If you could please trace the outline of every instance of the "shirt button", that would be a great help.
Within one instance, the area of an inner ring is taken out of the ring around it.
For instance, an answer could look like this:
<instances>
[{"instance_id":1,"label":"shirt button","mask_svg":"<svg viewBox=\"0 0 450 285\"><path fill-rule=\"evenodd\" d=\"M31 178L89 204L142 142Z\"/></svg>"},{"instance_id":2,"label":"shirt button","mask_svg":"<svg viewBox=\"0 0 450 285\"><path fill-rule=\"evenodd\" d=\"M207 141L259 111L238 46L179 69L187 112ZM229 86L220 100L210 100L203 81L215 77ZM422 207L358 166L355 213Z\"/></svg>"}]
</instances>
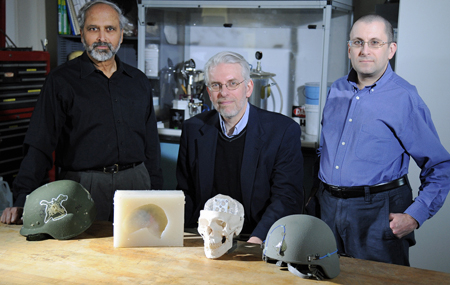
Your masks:
<instances>
[{"instance_id":1,"label":"shirt button","mask_svg":"<svg viewBox=\"0 0 450 285\"><path fill-rule=\"evenodd\" d=\"M339 166L335 166L336 169L339 169Z\"/></svg>"},{"instance_id":2,"label":"shirt button","mask_svg":"<svg viewBox=\"0 0 450 285\"><path fill-rule=\"evenodd\" d=\"M371 92L374 92L374 89L372 87Z\"/></svg>"},{"instance_id":3,"label":"shirt button","mask_svg":"<svg viewBox=\"0 0 450 285\"><path fill-rule=\"evenodd\" d=\"M344 145L347 143L343 142L340 144Z\"/></svg>"},{"instance_id":4,"label":"shirt button","mask_svg":"<svg viewBox=\"0 0 450 285\"><path fill-rule=\"evenodd\" d=\"M358 96L356 96L356 99L359 100L361 98Z\"/></svg>"},{"instance_id":5,"label":"shirt button","mask_svg":"<svg viewBox=\"0 0 450 285\"><path fill-rule=\"evenodd\" d=\"M352 119L350 117L349 122L352 122Z\"/></svg>"}]
</instances>

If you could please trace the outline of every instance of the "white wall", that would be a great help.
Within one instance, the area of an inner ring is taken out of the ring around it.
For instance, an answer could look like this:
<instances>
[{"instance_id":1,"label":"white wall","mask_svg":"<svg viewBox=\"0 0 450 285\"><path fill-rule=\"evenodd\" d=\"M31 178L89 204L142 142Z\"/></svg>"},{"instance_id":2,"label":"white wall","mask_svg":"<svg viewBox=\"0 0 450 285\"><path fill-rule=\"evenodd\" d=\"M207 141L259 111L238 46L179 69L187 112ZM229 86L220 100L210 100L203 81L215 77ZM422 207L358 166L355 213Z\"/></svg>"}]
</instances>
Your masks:
<instances>
[{"instance_id":1,"label":"white wall","mask_svg":"<svg viewBox=\"0 0 450 285\"><path fill-rule=\"evenodd\" d=\"M45 10L45 0L6 0L5 10L6 12L6 33L16 45L18 47L31 47L35 51L43 51L41 40L46 39L46 30L45 19L46 15Z\"/></svg>"},{"instance_id":2,"label":"white wall","mask_svg":"<svg viewBox=\"0 0 450 285\"><path fill-rule=\"evenodd\" d=\"M444 0L425 1L421 0L400 1L398 36L398 49L396 59L396 72L405 79L417 87L420 95L428 106L431 112L433 120L441 140L446 149L450 151L450 130L448 126L450 119L450 99L448 85L450 74L450 55L447 50L450 45L450 38L446 32L450 24L448 13L450 9L450 1ZM410 251L411 255L410 260L411 266L450 273L450 226L449 222L450 212L450 199L447 200L440 211L431 219L425 222L421 228L416 231L417 244ZM420 184L419 177L419 168L411 161L409 178L416 196Z\"/></svg>"}]
</instances>

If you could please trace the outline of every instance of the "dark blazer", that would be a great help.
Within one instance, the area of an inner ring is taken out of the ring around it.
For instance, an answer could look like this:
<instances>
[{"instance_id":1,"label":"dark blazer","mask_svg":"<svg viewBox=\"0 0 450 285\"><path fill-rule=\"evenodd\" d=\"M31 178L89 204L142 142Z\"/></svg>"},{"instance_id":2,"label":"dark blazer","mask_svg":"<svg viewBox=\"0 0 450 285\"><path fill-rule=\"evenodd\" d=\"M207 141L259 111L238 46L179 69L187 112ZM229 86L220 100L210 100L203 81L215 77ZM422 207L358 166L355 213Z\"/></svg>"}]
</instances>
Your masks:
<instances>
[{"instance_id":1,"label":"dark blazer","mask_svg":"<svg viewBox=\"0 0 450 285\"><path fill-rule=\"evenodd\" d=\"M303 206L303 160L300 141L301 131L298 123L283 115L260 109L250 104L250 110L244 149L244 157L241 169L241 187L243 204L245 211L245 219L255 226L251 235L264 240L270 227L279 219L288 215L301 213ZM198 115L187 120L183 124L177 166L177 174L178 189L184 191L186 198L185 213L185 227L196 227L200 212L208 199L212 198L215 158L219 127L219 115L215 109Z\"/></svg>"}]
</instances>

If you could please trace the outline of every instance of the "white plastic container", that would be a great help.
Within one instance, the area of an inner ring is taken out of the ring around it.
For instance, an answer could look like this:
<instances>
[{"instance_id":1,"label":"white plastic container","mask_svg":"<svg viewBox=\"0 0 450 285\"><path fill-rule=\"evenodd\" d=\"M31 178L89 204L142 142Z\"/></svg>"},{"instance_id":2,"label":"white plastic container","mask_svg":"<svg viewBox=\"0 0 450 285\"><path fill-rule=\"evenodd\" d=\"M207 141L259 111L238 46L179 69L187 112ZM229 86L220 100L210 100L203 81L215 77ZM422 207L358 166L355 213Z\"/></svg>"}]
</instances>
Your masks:
<instances>
[{"instance_id":1,"label":"white plastic container","mask_svg":"<svg viewBox=\"0 0 450 285\"><path fill-rule=\"evenodd\" d=\"M159 66L159 53L158 46L155 44L149 44L145 50L145 74L150 77L156 77L158 76Z\"/></svg>"},{"instance_id":2,"label":"white plastic container","mask_svg":"<svg viewBox=\"0 0 450 285\"><path fill-rule=\"evenodd\" d=\"M318 135L319 125L319 105L312 105L306 104L305 107L306 122L306 126L305 128L306 134L313 135Z\"/></svg>"},{"instance_id":3,"label":"white plastic container","mask_svg":"<svg viewBox=\"0 0 450 285\"><path fill-rule=\"evenodd\" d=\"M318 105L319 103L319 99L320 95L319 90L320 92L320 83L318 82L309 82L311 83L306 83L305 86L304 92L306 99L306 104L309 105Z\"/></svg>"}]
</instances>

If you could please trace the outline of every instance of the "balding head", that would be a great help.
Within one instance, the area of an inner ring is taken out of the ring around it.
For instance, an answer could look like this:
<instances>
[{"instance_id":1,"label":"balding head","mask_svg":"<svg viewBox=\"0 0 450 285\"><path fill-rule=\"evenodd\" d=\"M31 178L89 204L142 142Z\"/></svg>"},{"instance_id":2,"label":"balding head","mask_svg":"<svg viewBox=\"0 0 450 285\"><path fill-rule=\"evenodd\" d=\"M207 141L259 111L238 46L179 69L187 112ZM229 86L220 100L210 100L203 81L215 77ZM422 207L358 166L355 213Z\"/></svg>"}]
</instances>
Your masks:
<instances>
[{"instance_id":1,"label":"balding head","mask_svg":"<svg viewBox=\"0 0 450 285\"><path fill-rule=\"evenodd\" d=\"M393 42L394 40L394 36L393 29L391 23L381 16L372 14L371 15L367 15L363 16L360 18L354 23L352 28L350 32L350 39L352 39L352 34L353 28L356 24L360 22L369 23L376 22L380 22L384 23L385 28L385 32L387 36L388 42Z\"/></svg>"}]
</instances>

